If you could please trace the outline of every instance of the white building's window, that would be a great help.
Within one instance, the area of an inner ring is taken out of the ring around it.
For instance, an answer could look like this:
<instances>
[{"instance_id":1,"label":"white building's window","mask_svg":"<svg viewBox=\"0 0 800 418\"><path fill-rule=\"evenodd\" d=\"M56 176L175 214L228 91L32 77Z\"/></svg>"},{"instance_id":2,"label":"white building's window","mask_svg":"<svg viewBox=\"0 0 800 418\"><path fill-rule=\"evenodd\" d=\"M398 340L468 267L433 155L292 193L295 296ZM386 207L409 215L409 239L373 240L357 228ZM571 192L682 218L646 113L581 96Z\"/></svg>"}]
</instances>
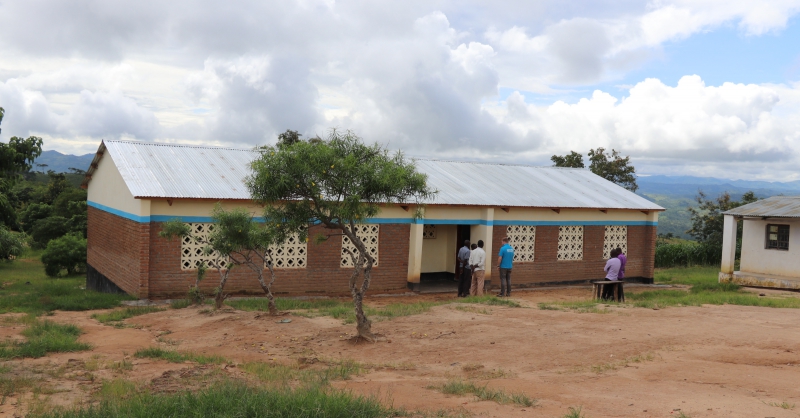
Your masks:
<instances>
[{"instance_id":1,"label":"white building's window","mask_svg":"<svg viewBox=\"0 0 800 418\"><path fill-rule=\"evenodd\" d=\"M212 267L209 262L217 259L219 255L216 251L205 255L205 248L208 244L199 243L192 237L197 237L206 240L215 227L213 223L187 223L191 231L191 235L183 238L181 246L181 270L196 270L202 262L208 267ZM222 268L227 267L227 259L221 259L219 263Z\"/></svg>"},{"instance_id":2,"label":"white building's window","mask_svg":"<svg viewBox=\"0 0 800 418\"><path fill-rule=\"evenodd\" d=\"M789 250L789 235L790 229L789 225L783 225L767 224L766 248L768 249Z\"/></svg>"},{"instance_id":3,"label":"white building's window","mask_svg":"<svg viewBox=\"0 0 800 418\"><path fill-rule=\"evenodd\" d=\"M621 248L623 253L627 255L627 226L623 225L609 225L605 227L605 231L603 251L603 258L606 259L610 258L611 251L617 248Z\"/></svg>"},{"instance_id":4,"label":"white building's window","mask_svg":"<svg viewBox=\"0 0 800 418\"><path fill-rule=\"evenodd\" d=\"M299 236L296 234L287 238L285 242L279 246L270 246L269 250L272 256L275 268L306 268L307 264L307 242L300 241Z\"/></svg>"},{"instance_id":5,"label":"white building's window","mask_svg":"<svg viewBox=\"0 0 800 418\"><path fill-rule=\"evenodd\" d=\"M582 260L583 256L583 226L559 226L558 246L557 255L557 260L561 261L578 260Z\"/></svg>"},{"instance_id":6,"label":"white building's window","mask_svg":"<svg viewBox=\"0 0 800 418\"><path fill-rule=\"evenodd\" d=\"M436 239L436 225L427 225L427 224L423 226L423 239Z\"/></svg>"},{"instance_id":7,"label":"white building's window","mask_svg":"<svg viewBox=\"0 0 800 418\"><path fill-rule=\"evenodd\" d=\"M367 250L374 260L373 266L378 266L379 254L378 250L379 236L379 225L356 225L356 234L362 241L365 245ZM341 267L354 267L352 259L349 252L345 250L349 249L358 258L358 251L346 235L342 235Z\"/></svg>"},{"instance_id":8,"label":"white building's window","mask_svg":"<svg viewBox=\"0 0 800 418\"><path fill-rule=\"evenodd\" d=\"M514 249L514 262L534 262L534 250L536 226L529 226L511 225L507 227L507 235L509 239L509 243Z\"/></svg>"}]
</instances>

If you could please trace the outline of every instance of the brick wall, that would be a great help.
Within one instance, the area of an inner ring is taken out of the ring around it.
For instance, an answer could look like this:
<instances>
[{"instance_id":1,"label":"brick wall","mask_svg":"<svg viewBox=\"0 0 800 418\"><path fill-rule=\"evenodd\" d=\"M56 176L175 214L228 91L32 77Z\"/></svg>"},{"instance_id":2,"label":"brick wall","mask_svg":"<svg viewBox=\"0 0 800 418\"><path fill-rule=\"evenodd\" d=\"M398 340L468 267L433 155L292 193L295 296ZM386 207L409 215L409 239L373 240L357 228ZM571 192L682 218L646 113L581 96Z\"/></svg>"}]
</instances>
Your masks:
<instances>
[{"instance_id":1,"label":"brick wall","mask_svg":"<svg viewBox=\"0 0 800 418\"><path fill-rule=\"evenodd\" d=\"M536 226L534 263L514 263L512 278L512 285L520 285L552 282L581 281L605 278L603 269L606 261L603 257L603 247L605 231L604 226L584 226L583 261L557 261L558 235L558 226ZM656 230L655 226L628 226L628 247L626 271L626 277L653 279ZM507 233L507 226L493 226L493 248L497 250L492 256L495 262L501 244L501 240ZM493 286L500 284L493 281Z\"/></svg>"},{"instance_id":2,"label":"brick wall","mask_svg":"<svg viewBox=\"0 0 800 418\"><path fill-rule=\"evenodd\" d=\"M149 268L149 248L150 225L135 222L92 207L88 207L87 246L87 263L95 270L113 282L124 291L136 297L147 297L149 292L147 286L147 279Z\"/></svg>"},{"instance_id":3,"label":"brick wall","mask_svg":"<svg viewBox=\"0 0 800 418\"><path fill-rule=\"evenodd\" d=\"M313 237L321 233L326 235L332 232L320 226L315 226L310 229L310 238L307 249L307 267L302 269L276 269L276 281L271 290L278 295L349 295L348 284L352 269L340 268L341 236L336 235L319 244L314 243ZM183 297L197 275L195 270L183 271L180 267L180 257L181 243L179 239L168 240L157 236L161 228L161 223L152 223L150 230L149 298ZM395 224L384 224L380 226L379 245L379 266L372 269L372 280L369 293L406 289L408 264L409 238L410 231L409 225ZM241 295L253 294L259 295L263 293L253 272L243 267L232 269L226 287L226 293ZM210 268L200 287L209 292L218 284L219 276L216 270Z\"/></svg>"}]
</instances>

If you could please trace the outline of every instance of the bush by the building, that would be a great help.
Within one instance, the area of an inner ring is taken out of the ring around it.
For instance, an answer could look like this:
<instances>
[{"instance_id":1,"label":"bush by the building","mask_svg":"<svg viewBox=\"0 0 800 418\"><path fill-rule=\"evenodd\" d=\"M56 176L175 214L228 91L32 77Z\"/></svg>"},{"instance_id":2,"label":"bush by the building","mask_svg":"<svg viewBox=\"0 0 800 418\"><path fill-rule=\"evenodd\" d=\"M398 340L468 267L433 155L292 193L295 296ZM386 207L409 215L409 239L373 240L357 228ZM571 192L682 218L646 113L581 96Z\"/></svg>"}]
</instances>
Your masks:
<instances>
[{"instance_id":1,"label":"bush by the building","mask_svg":"<svg viewBox=\"0 0 800 418\"><path fill-rule=\"evenodd\" d=\"M41 260L45 267L45 272L48 276L55 277L59 276L63 270L67 270L67 274L73 274L85 271L87 254L87 240L76 234L69 234L50 241L42 255Z\"/></svg>"}]
</instances>

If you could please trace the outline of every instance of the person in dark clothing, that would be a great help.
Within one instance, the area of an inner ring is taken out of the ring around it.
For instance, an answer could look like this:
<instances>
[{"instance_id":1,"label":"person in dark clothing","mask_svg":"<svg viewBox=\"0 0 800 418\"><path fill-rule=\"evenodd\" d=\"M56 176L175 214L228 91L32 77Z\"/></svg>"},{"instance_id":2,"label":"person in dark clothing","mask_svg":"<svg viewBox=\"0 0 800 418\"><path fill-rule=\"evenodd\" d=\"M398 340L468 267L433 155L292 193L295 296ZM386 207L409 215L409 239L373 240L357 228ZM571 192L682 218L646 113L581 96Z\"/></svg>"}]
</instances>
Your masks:
<instances>
[{"instance_id":1,"label":"person in dark clothing","mask_svg":"<svg viewBox=\"0 0 800 418\"><path fill-rule=\"evenodd\" d=\"M472 272L469 263L469 257L471 253L469 240L464 240L464 246L459 251L457 256L459 271L459 278L458 297L465 297L469 296Z\"/></svg>"}]
</instances>

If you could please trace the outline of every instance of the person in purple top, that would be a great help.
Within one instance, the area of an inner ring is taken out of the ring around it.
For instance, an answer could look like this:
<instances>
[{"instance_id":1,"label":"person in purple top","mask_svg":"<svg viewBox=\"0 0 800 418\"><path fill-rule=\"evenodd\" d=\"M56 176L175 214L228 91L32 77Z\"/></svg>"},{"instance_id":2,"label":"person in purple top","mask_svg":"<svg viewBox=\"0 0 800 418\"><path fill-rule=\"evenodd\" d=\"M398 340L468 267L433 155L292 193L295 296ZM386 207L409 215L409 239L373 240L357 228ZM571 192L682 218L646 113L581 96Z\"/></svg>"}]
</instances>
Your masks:
<instances>
[{"instance_id":1,"label":"person in purple top","mask_svg":"<svg viewBox=\"0 0 800 418\"><path fill-rule=\"evenodd\" d=\"M619 254L617 258L621 260L621 264L618 275L618 279L621 280L624 278L625 271L625 267L627 262L627 258L625 254L623 253L621 248L617 248L616 250Z\"/></svg>"},{"instance_id":2,"label":"person in purple top","mask_svg":"<svg viewBox=\"0 0 800 418\"><path fill-rule=\"evenodd\" d=\"M605 279L615 281L619 279L619 274L621 265L621 261L618 257L621 251L617 249L611 251L609 260L607 262L604 268L606 274Z\"/></svg>"}]
</instances>

